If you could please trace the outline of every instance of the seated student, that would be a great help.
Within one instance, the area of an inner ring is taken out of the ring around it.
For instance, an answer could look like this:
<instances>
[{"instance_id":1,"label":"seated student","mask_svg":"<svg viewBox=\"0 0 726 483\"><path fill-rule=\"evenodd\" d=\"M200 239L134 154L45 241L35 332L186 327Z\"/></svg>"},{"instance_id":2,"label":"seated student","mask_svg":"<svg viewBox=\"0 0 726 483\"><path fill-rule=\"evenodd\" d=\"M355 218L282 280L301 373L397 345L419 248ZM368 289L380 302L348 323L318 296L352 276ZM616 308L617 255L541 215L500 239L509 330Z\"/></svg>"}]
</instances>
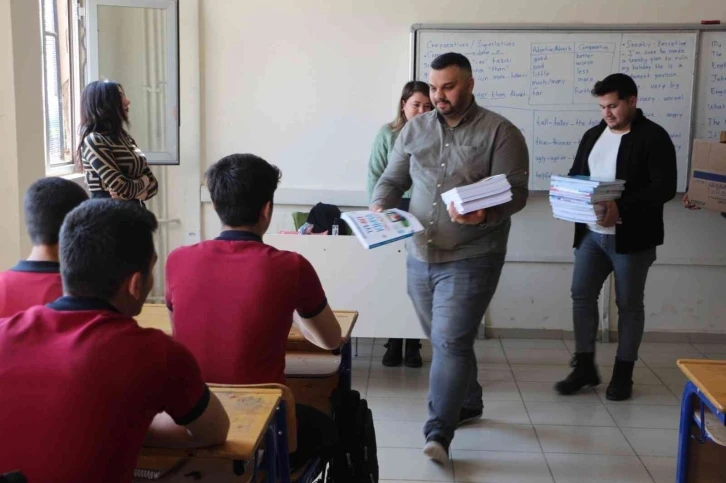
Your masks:
<instances>
[{"instance_id":1,"label":"seated student","mask_svg":"<svg viewBox=\"0 0 726 483\"><path fill-rule=\"evenodd\" d=\"M0 274L0 318L7 317L33 306L49 303L62 295L62 284L59 270L58 255L58 235L64 218L69 212L88 198L83 188L75 183L58 177L49 177L35 181L27 190L24 197L25 222L33 247L27 260L21 261L11 269Z\"/></svg>"},{"instance_id":2,"label":"seated student","mask_svg":"<svg viewBox=\"0 0 726 483\"><path fill-rule=\"evenodd\" d=\"M171 314L174 338L189 348L199 362L205 381L229 384L284 383L286 341L296 310L301 318L302 332L310 341L326 349L338 348L341 343L341 329L328 303L317 274L309 262L297 253L278 250L263 243L262 237L269 227L273 210L273 197L280 178L280 171L259 157L249 154L234 154L221 159L206 171L206 181L216 211L224 228L218 238L177 249L170 254L166 266L166 301ZM298 449L291 457L291 467L297 468L315 454L326 455L335 438L335 428L329 416L308 406L297 405Z\"/></svg>"},{"instance_id":3,"label":"seated student","mask_svg":"<svg viewBox=\"0 0 726 483\"><path fill-rule=\"evenodd\" d=\"M140 206L107 199L88 201L67 215L60 234L60 262L65 296L46 306L38 306L0 321L0 434L4 440L0 454L0 472L21 471L30 482L74 483L81 482L130 482L141 446L188 447L222 443L226 438L229 420L220 402L203 381L198 365L187 349L158 330L140 328L133 318L140 310L153 285L153 268L156 261L153 238L157 223L153 215Z\"/></svg>"}]
</instances>

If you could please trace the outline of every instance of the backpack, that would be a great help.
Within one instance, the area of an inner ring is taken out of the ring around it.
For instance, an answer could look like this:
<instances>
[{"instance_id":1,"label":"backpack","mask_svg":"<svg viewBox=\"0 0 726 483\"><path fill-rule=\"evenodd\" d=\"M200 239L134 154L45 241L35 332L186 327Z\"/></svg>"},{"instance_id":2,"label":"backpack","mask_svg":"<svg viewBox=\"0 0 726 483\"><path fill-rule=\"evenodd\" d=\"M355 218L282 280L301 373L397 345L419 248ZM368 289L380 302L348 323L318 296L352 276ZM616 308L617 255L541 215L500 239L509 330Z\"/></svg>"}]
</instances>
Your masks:
<instances>
[{"instance_id":1,"label":"backpack","mask_svg":"<svg viewBox=\"0 0 726 483\"><path fill-rule=\"evenodd\" d=\"M336 225L339 227L339 235L349 235L348 226L340 219L342 214L340 210L337 206L323 203L317 203L310 211L307 218L307 223L313 226L312 233L315 234L326 232L333 235L333 226Z\"/></svg>"},{"instance_id":2,"label":"backpack","mask_svg":"<svg viewBox=\"0 0 726 483\"><path fill-rule=\"evenodd\" d=\"M354 390L343 391L337 388L330 397L333 413L333 417L338 429L338 444L330 461L325 480L326 483L379 483L379 472L375 431L372 413L365 399L361 399L359 392Z\"/></svg>"}]
</instances>

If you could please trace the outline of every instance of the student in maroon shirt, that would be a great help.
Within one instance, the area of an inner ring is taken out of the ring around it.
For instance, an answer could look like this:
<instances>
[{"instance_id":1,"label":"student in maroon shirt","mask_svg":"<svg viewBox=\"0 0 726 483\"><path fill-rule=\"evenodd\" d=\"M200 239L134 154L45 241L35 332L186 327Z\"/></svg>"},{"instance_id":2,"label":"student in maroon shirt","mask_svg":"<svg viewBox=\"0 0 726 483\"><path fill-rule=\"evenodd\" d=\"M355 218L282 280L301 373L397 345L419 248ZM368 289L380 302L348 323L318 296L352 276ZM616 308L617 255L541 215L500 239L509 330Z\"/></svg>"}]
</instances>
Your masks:
<instances>
[{"instance_id":1,"label":"student in maroon shirt","mask_svg":"<svg viewBox=\"0 0 726 483\"><path fill-rule=\"evenodd\" d=\"M220 402L203 381L198 365L187 349L157 329L141 329L132 317L139 313L153 285L153 268L156 261L153 238L157 223L154 215L140 206L108 199L87 201L67 216L60 233L60 262L65 296L46 306L37 306L0 321L0 432L3 442L0 452L0 474L20 470L30 482L74 483L81 482L130 482L141 446L191 447L222 443L226 438L229 420Z\"/></svg>"},{"instance_id":2,"label":"student in maroon shirt","mask_svg":"<svg viewBox=\"0 0 726 483\"><path fill-rule=\"evenodd\" d=\"M56 177L39 179L31 184L24 196L24 210L26 227L33 246L29 257L25 260L21 261L10 270L0 273L0 318L7 317L34 306L49 303L62 295L62 287L58 259L58 237L62 222L67 214L78 205L87 200L88 196L82 187L71 181Z\"/></svg>"},{"instance_id":3,"label":"student in maroon shirt","mask_svg":"<svg viewBox=\"0 0 726 483\"><path fill-rule=\"evenodd\" d=\"M340 327L328 303L319 279L311 264L299 254L275 249L263 242L262 237L269 227L273 210L273 198L280 179L280 171L259 157L248 154L235 154L223 158L206 171L206 180L215 209L224 228L218 238L178 249L170 254L166 266L166 300L172 319L174 338L184 344L198 359L205 382L232 384L285 383L285 347L295 311L300 315L302 332L312 342L326 349L338 348L341 343ZM314 454L325 453L335 439L335 429L328 415L307 406L297 405L298 450L290 459L294 469Z\"/></svg>"}]
</instances>

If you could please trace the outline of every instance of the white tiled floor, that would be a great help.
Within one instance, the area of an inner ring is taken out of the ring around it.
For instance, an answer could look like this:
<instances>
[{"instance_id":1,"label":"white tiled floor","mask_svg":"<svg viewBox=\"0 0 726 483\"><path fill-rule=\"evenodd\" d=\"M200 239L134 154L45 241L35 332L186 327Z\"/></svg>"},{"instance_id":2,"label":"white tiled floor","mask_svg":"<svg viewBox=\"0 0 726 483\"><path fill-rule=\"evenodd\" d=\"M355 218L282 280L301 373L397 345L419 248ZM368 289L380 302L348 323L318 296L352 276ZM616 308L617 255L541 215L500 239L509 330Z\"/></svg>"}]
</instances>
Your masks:
<instances>
[{"instance_id":1,"label":"white tiled floor","mask_svg":"<svg viewBox=\"0 0 726 483\"><path fill-rule=\"evenodd\" d=\"M674 481L680 397L685 379L674 365L677 358L702 358L708 355L726 359L726 344L644 344L635 372L634 399L617 404L605 400L604 391L611 374L616 344L598 345L598 359L603 383L596 391L588 390L575 396L563 397L553 392L552 384L568 375L573 341L551 340L497 340L477 341L478 378L484 389L484 419L458 429L451 446L452 463L444 468L428 461L421 453L423 442L422 428L427 416L426 400L430 362L420 369L382 367L383 341L361 340L353 366L353 385L368 399L375 420L381 481L386 483L463 482L510 483L568 483L573 482L662 483ZM431 347L424 341L424 361L431 360Z\"/></svg>"}]
</instances>

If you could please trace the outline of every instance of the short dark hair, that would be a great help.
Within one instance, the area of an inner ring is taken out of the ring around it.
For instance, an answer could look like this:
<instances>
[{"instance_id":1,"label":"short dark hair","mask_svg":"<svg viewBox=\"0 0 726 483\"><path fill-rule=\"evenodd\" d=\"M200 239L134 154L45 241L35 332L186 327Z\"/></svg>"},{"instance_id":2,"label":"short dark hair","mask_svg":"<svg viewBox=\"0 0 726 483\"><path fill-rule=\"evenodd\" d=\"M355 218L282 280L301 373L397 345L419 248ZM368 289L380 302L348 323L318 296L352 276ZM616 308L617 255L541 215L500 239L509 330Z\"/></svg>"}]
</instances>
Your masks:
<instances>
[{"instance_id":1,"label":"short dark hair","mask_svg":"<svg viewBox=\"0 0 726 483\"><path fill-rule=\"evenodd\" d=\"M60 230L64 219L69 212L88 199L86 191L79 185L71 181L57 177L50 177L40 179L31 184L24 195L24 210L26 227L33 245L54 245L58 243Z\"/></svg>"},{"instance_id":2,"label":"short dark hair","mask_svg":"<svg viewBox=\"0 0 726 483\"><path fill-rule=\"evenodd\" d=\"M472 72L470 61L464 55L457 53L451 52L437 56L431 63L431 68L434 70L441 70L451 66L457 66L468 73Z\"/></svg>"},{"instance_id":3,"label":"short dark hair","mask_svg":"<svg viewBox=\"0 0 726 483\"><path fill-rule=\"evenodd\" d=\"M259 220L260 214L266 203L273 201L275 191L281 178L281 172L278 168L259 157L251 154L232 154L221 159L208 168L205 174L206 182L208 188L217 213L223 224L231 227L248 226L256 224Z\"/></svg>"},{"instance_id":4,"label":"short dark hair","mask_svg":"<svg viewBox=\"0 0 726 483\"><path fill-rule=\"evenodd\" d=\"M633 97L637 97L638 93L638 89L636 83L630 76L620 73L608 75L605 79L597 82L591 91L591 94L595 97L603 96L616 91L619 99L627 99Z\"/></svg>"},{"instance_id":5,"label":"short dark hair","mask_svg":"<svg viewBox=\"0 0 726 483\"><path fill-rule=\"evenodd\" d=\"M141 272L145 277L149 276L149 266L155 254L153 234L157 228L157 221L153 213L134 202L106 199L92 199L73 210L66 218L61 229L60 238L60 260L62 281L66 293L78 296L91 296L107 300L112 298L119 290L126 279L136 272Z\"/></svg>"}]
</instances>

